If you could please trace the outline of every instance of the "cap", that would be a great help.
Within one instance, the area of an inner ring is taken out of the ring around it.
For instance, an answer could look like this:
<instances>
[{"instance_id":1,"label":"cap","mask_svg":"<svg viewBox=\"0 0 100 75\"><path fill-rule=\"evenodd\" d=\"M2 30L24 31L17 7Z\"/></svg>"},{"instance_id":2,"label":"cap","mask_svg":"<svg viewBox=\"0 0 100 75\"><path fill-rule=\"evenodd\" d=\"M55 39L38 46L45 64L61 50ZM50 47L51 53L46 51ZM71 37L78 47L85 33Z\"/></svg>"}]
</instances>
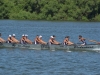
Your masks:
<instances>
[{"instance_id":1,"label":"cap","mask_svg":"<svg viewBox=\"0 0 100 75\"><path fill-rule=\"evenodd\" d=\"M69 36L66 36L66 38L69 38Z\"/></svg>"},{"instance_id":2,"label":"cap","mask_svg":"<svg viewBox=\"0 0 100 75\"><path fill-rule=\"evenodd\" d=\"M14 33L13 36L16 36Z\"/></svg>"},{"instance_id":3,"label":"cap","mask_svg":"<svg viewBox=\"0 0 100 75\"><path fill-rule=\"evenodd\" d=\"M82 37L82 35L79 35L79 37Z\"/></svg>"},{"instance_id":4,"label":"cap","mask_svg":"<svg viewBox=\"0 0 100 75\"><path fill-rule=\"evenodd\" d=\"M25 36L28 36L26 33Z\"/></svg>"},{"instance_id":5,"label":"cap","mask_svg":"<svg viewBox=\"0 0 100 75\"><path fill-rule=\"evenodd\" d=\"M53 36L50 36L50 38L53 38Z\"/></svg>"},{"instance_id":6,"label":"cap","mask_svg":"<svg viewBox=\"0 0 100 75\"><path fill-rule=\"evenodd\" d=\"M41 36L40 34L39 38L43 37Z\"/></svg>"},{"instance_id":7,"label":"cap","mask_svg":"<svg viewBox=\"0 0 100 75\"><path fill-rule=\"evenodd\" d=\"M11 37L11 35L8 36Z\"/></svg>"},{"instance_id":8,"label":"cap","mask_svg":"<svg viewBox=\"0 0 100 75\"><path fill-rule=\"evenodd\" d=\"M53 37L56 37L54 34Z\"/></svg>"},{"instance_id":9,"label":"cap","mask_svg":"<svg viewBox=\"0 0 100 75\"><path fill-rule=\"evenodd\" d=\"M26 36L24 34L21 36Z\"/></svg>"}]
</instances>

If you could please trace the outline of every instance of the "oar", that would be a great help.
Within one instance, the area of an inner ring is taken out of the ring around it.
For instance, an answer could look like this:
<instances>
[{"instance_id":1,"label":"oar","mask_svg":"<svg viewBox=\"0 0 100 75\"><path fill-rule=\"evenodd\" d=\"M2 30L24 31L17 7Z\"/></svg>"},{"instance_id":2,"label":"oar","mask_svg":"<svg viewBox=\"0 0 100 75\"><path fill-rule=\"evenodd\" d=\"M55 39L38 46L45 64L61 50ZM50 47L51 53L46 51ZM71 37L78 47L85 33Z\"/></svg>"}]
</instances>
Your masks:
<instances>
[{"instance_id":1,"label":"oar","mask_svg":"<svg viewBox=\"0 0 100 75\"><path fill-rule=\"evenodd\" d=\"M90 40L88 41L93 42L97 44L100 44L100 42L94 40Z\"/></svg>"},{"instance_id":2,"label":"oar","mask_svg":"<svg viewBox=\"0 0 100 75\"><path fill-rule=\"evenodd\" d=\"M100 44L100 42L93 40L91 40L87 38L84 38L91 42L93 42L97 44Z\"/></svg>"}]
</instances>

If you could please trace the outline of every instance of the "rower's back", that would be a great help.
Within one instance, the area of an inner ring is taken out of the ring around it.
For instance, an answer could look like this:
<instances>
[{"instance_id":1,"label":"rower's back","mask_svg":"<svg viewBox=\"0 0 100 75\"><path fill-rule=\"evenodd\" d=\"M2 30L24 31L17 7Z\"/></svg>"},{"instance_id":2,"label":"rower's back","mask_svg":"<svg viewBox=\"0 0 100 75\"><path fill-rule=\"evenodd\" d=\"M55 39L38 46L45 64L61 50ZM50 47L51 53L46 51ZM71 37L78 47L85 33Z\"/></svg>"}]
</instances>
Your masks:
<instances>
[{"instance_id":1,"label":"rower's back","mask_svg":"<svg viewBox=\"0 0 100 75\"><path fill-rule=\"evenodd\" d=\"M9 35L7 41L7 43L13 43L12 37L13 36Z\"/></svg>"},{"instance_id":2,"label":"rower's back","mask_svg":"<svg viewBox=\"0 0 100 75\"><path fill-rule=\"evenodd\" d=\"M25 35L23 34L20 41L21 44L25 44Z\"/></svg>"},{"instance_id":3,"label":"rower's back","mask_svg":"<svg viewBox=\"0 0 100 75\"><path fill-rule=\"evenodd\" d=\"M34 41L34 44L39 44L39 35L37 35Z\"/></svg>"}]
</instances>

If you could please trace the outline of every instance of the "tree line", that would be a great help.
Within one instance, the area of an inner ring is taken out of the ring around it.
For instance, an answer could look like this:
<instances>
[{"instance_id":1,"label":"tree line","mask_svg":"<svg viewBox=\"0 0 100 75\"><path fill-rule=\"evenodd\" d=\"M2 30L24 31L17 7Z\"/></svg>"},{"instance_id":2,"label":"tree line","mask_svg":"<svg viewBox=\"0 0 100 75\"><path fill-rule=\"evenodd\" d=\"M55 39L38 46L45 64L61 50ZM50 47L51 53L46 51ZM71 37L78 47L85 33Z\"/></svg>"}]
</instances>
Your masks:
<instances>
[{"instance_id":1,"label":"tree line","mask_svg":"<svg viewBox=\"0 0 100 75\"><path fill-rule=\"evenodd\" d=\"M71 21L100 21L100 0L0 0L0 19L15 19L32 20L54 20Z\"/></svg>"}]
</instances>

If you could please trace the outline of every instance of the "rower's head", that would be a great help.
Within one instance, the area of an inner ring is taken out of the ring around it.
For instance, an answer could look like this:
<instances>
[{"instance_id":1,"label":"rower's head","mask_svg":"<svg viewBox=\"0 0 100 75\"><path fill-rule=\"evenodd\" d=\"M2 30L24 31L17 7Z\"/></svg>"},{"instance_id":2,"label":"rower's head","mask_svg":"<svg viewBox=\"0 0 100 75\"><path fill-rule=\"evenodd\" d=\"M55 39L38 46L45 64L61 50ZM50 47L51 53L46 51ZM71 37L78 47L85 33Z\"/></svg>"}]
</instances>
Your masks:
<instances>
[{"instance_id":1,"label":"rower's head","mask_svg":"<svg viewBox=\"0 0 100 75\"><path fill-rule=\"evenodd\" d=\"M40 34L39 38L41 39L42 37Z\"/></svg>"},{"instance_id":2,"label":"rower's head","mask_svg":"<svg viewBox=\"0 0 100 75\"><path fill-rule=\"evenodd\" d=\"M56 37L54 34L53 37Z\"/></svg>"},{"instance_id":3,"label":"rower's head","mask_svg":"<svg viewBox=\"0 0 100 75\"><path fill-rule=\"evenodd\" d=\"M64 37L69 39L71 37L68 36Z\"/></svg>"},{"instance_id":4,"label":"rower's head","mask_svg":"<svg viewBox=\"0 0 100 75\"><path fill-rule=\"evenodd\" d=\"M22 36L23 37L25 37L24 33Z\"/></svg>"},{"instance_id":5,"label":"rower's head","mask_svg":"<svg viewBox=\"0 0 100 75\"><path fill-rule=\"evenodd\" d=\"M11 37L11 35L8 36Z\"/></svg>"},{"instance_id":6,"label":"rower's head","mask_svg":"<svg viewBox=\"0 0 100 75\"><path fill-rule=\"evenodd\" d=\"M79 34L79 39L82 38L81 34L80 36Z\"/></svg>"},{"instance_id":7,"label":"rower's head","mask_svg":"<svg viewBox=\"0 0 100 75\"><path fill-rule=\"evenodd\" d=\"M55 37L57 36L53 35L53 39L55 39Z\"/></svg>"},{"instance_id":8,"label":"rower's head","mask_svg":"<svg viewBox=\"0 0 100 75\"><path fill-rule=\"evenodd\" d=\"M25 35L26 39L28 36L26 33Z\"/></svg>"},{"instance_id":9,"label":"rower's head","mask_svg":"<svg viewBox=\"0 0 100 75\"><path fill-rule=\"evenodd\" d=\"M9 39L10 38L13 36L9 35Z\"/></svg>"},{"instance_id":10,"label":"rower's head","mask_svg":"<svg viewBox=\"0 0 100 75\"><path fill-rule=\"evenodd\" d=\"M11 36L15 37L17 35L14 34Z\"/></svg>"},{"instance_id":11,"label":"rower's head","mask_svg":"<svg viewBox=\"0 0 100 75\"><path fill-rule=\"evenodd\" d=\"M66 40L70 40L68 39L71 37L67 36L65 38Z\"/></svg>"},{"instance_id":12,"label":"rower's head","mask_svg":"<svg viewBox=\"0 0 100 75\"><path fill-rule=\"evenodd\" d=\"M79 35L79 37L82 37L82 35Z\"/></svg>"},{"instance_id":13,"label":"rower's head","mask_svg":"<svg viewBox=\"0 0 100 75\"><path fill-rule=\"evenodd\" d=\"M53 36L50 36L51 39L53 39Z\"/></svg>"}]
</instances>

